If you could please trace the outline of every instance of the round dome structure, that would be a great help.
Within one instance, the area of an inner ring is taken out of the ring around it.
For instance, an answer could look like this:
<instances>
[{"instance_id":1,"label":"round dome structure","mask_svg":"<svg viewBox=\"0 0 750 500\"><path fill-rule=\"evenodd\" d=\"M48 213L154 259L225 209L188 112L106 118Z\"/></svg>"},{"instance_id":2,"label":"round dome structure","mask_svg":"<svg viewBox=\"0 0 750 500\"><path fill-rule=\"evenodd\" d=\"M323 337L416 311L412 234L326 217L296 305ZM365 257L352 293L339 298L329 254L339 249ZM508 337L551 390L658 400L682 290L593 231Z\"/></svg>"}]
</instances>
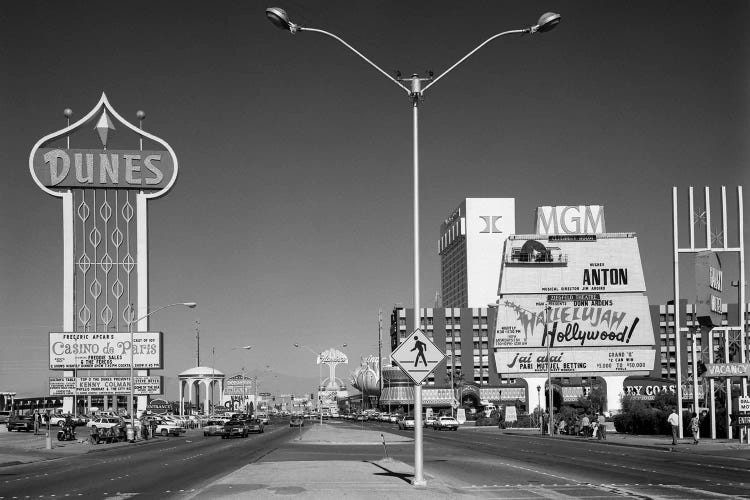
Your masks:
<instances>
[{"instance_id":1,"label":"round dome structure","mask_svg":"<svg viewBox=\"0 0 750 500\"><path fill-rule=\"evenodd\" d=\"M223 394L225 374L222 372L212 367L202 366L197 366L184 371L178 375L178 379L180 400L180 414L184 416L185 410L185 402L192 406L194 398L198 406L203 406L203 412L206 416L211 413L210 403L217 400L211 396L213 396L214 391L218 386L219 394ZM187 399L185 396L185 386L188 390ZM200 390L203 385L204 391ZM200 400L203 395L203 401Z\"/></svg>"}]
</instances>

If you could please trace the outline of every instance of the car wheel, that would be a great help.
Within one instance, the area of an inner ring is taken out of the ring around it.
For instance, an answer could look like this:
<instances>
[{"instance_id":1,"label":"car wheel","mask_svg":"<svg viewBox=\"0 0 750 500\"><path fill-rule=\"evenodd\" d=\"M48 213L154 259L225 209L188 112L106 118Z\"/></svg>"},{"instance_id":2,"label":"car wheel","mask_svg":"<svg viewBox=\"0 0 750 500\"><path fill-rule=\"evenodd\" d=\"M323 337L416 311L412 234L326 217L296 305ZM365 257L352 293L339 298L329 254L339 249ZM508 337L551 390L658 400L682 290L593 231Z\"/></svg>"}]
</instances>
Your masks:
<instances>
[{"instance_id":1,"label":"car wheel","mask_svg":"<svg viewBox=\"0 0 750 500\"><path fill-rule=\"evenodd\" d=\"M169 433L167 429L162 429L161 434L164 437L168 436Z\"/></svg>"}]
</instances>

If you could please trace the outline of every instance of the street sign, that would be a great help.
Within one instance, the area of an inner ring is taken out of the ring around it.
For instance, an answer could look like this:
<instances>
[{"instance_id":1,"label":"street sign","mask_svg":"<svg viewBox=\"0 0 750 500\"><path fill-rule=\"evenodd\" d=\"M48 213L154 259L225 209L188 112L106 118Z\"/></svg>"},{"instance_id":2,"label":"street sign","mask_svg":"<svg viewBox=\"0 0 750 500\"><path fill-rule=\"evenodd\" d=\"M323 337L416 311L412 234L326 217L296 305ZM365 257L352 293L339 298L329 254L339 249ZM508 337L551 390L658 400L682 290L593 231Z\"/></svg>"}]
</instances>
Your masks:
<instances>
[{"instance_id":1,"label":"street sign","mask_svg":"<svg viewBox=\"0 0 750 500\"><path fill-rule=\"evenodd\" d=\"M750 397L739 397L738 400L739 400L738 409L740 413L750 413Z\"/></svg>"},{"instance_id":2,"label":"street sign","mask_svg":"<svg viewBox=\"0 0 750 500\"><path fill-rule=\"evenodd\" d=\"M412 379L415 384L421 384L446 356L420 329L416 329L413 333L406 338L391 354L391 359Z\"/></svg>"}]
</instances>

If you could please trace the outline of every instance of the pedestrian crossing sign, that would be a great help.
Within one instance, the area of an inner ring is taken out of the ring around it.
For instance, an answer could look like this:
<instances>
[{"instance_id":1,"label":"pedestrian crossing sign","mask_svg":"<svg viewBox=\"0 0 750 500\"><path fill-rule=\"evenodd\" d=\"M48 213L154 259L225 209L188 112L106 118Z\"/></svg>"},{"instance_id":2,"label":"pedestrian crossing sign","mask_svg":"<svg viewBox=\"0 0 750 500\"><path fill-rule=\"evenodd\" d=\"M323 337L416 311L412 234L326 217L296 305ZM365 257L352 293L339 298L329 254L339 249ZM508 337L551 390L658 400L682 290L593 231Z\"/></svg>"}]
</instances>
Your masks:
<instances>
[{"instance_id":1,"label":"pedestrian crossing sign","mask_svg":"<svg viewBox=\"0 0 750 500\"><path fill-rule=\"evenodd\" d=\"M401 343L391 354L391 358L412 380L417 385L421 384L446 356L420 329L417 329L404 339Z\"/></svg>"}]
</instances>

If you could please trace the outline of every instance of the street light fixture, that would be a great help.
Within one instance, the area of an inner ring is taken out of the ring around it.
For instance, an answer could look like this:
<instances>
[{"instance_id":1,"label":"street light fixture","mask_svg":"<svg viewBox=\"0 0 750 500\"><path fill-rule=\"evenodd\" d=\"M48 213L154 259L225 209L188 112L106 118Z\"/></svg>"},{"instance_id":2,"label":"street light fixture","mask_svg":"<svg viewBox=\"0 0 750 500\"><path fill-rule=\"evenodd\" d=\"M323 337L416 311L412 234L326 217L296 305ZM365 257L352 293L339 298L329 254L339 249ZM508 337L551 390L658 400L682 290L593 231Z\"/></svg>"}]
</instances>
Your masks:
<instances>
[{"instance_id":1,"label":"street light fixture","mask_svg":"<svg viewBox=\"0 0 750 500\"><path fill-rule=\"evenodd\" d=\"M128 326L130 341L130 394L128 406L131 418L131 426L135 427L134 382L134 354L133 323L137 323L158 312L171 307L178 306L184 306L191 309L197 306L197 302L184 302L180 303L176 303L163 306L140 317L134 320L128 321ZM130 312L132 316L133 309L131 304Z\"/></svg>"},{"instance_id":2,"label":"street light fixture","mask_svg":"<svg viewBox=\"0 0 750 500\"><path fill-rule=\"evenodd\" d=\"M303 31L316 32L333 38L352 51L404 91L406 92L412 102L413 112L413 226L414 230L413 241L414 277L414 325L416 329L420 322L419 277L419 191L418 116L418 105L426 90L485 45L495 39L506 35L542 33L552 30L561 21L561 15L550 12L543 14L535 25L522 29L505 31L492 36L479 45L438 76L433 78L431 72L427 78L420 78L417 73L407 78L393 77L349 44L335 34L315 28L303 27L292 22L284 9L277 7L269 7L265 12L269 21L277 27L293 34ZM415 388L415 471L413 485L418 486L426 485L423 474L422 431L422 404L421 385L417 384ZM423 88L423 83L428 83Z\"/></svg>"}]
</instances>

